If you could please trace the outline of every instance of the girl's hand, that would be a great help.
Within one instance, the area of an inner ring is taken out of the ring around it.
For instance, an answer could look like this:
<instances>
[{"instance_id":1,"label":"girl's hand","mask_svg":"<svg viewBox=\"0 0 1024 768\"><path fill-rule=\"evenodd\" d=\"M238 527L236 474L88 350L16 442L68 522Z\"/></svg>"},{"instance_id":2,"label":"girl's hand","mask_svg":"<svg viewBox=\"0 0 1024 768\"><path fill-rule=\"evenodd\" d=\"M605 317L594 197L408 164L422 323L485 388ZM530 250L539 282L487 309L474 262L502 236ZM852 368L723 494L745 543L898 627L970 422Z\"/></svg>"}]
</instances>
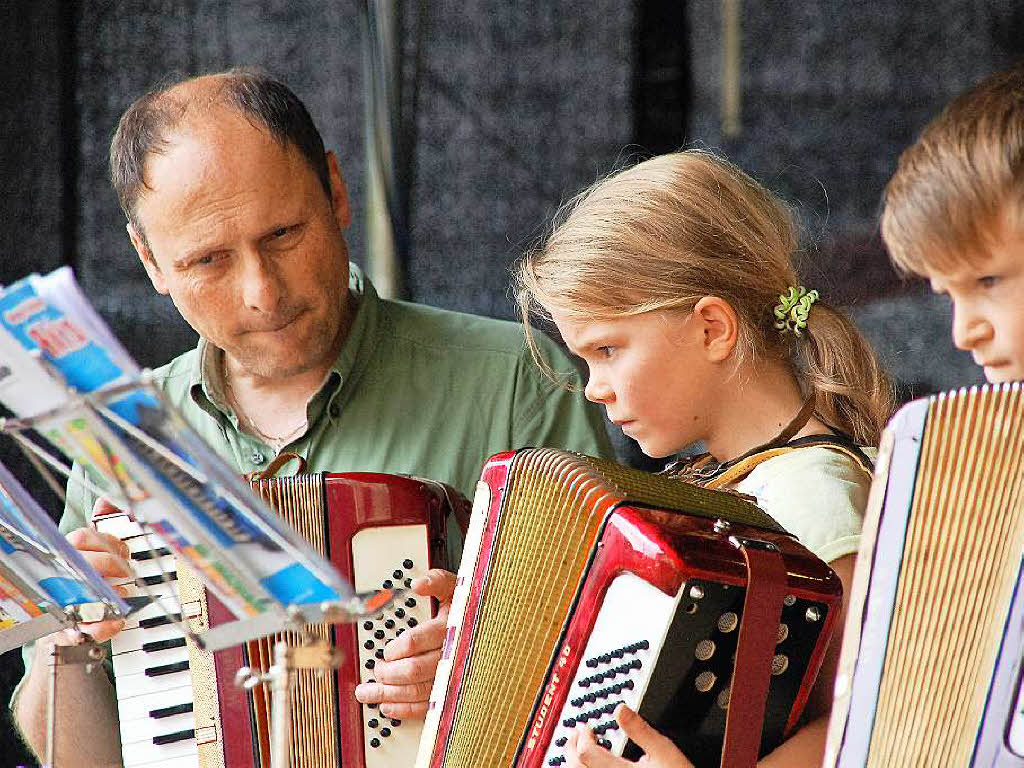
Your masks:
<instances>
[{"instance_id":1,"label":"girl's hand","mask_svg":"<svg viewBox=\"0 0 1024 768\"><path fill-rule=\"evenodd\" d=\"M692 764L672 742L653 728L631 709L623 704L616 709L615 717L625 735L639 746L646 754L635 763L614 756L607 750L596 743L593 733L589 728L578 728L572 735L567 743L567 757L566 768L625 768L631 766L644 766L648 768L693 768Z\"/></svg>"}]
</instances>

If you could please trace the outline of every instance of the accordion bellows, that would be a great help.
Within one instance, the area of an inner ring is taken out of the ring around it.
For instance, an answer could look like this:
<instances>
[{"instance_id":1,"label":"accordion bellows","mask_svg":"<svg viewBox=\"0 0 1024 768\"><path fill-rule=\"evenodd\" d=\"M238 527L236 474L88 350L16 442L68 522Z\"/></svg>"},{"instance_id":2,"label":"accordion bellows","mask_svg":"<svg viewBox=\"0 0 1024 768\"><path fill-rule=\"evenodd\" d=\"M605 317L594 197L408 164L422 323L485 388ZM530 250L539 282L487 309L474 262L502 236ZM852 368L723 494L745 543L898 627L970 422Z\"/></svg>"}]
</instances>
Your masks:
<instances>
[{"instance_id":1,"label":"accordion bellows","mask_svg":"<svg viewBox=\"0 0 1024 768\"><path fill-rule=\"evenodd\" d=\"M1011 757L1006 741L1019 669L1020 628L1007 621L1019 579L1024 548L1024 392L1019 384L966 389L910 403L895 416L884 435L853 587L825 765L883 767L1024 765L1024 757ZM1016 648L1018 658L1005 665L999 663L1000 651Z\"/></svg>"},{"instance_id":2,"label":"accordion bellows","mask_svg":"<svg viewBox=\"0 0 1024 768\"><path fill-rule=\"evenodd\" d=\"M790 544L812 559L771 517L738 495L712 491L676 480L632 470L613 463L559 451L541 449L494 456L484 470L475 503L457 588L449 617L448 634L417 759L417 767L473 768L520 765L528 732L537 732L543 719L536 709L572 610L610 514L622 504L675 522L677 509L697 518L711 540L714 521L727 521L743 531L760 531L784 548ZM839 599L834 575L821 563L821 582ZM745 571L729 562L740 582Z\"/></svg>"}]
</instances>

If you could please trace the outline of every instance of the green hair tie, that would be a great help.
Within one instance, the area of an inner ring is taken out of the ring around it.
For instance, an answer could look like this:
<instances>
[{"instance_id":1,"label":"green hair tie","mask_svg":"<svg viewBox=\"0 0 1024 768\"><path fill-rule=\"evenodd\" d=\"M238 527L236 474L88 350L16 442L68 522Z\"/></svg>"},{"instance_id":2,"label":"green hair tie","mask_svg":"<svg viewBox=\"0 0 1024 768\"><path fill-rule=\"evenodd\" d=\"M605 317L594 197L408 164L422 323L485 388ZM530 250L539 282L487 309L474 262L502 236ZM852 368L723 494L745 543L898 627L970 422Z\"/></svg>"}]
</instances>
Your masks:
<instances>
[{"instance_id":1,"label":"green hair tie","mask_svg":"<svg viewBox=\"0 0 1024 768\"><path fill-rule=\"evenodd\" d=\"M787 293L779 295L779 304L774 307L774 313L776 320L773 326L783 334L792 331L794 335L801 336L807 324L807 320L810 309L814 302L818 300L819 294L817 290L806 291L805 286L794 287L790 286Z\"/></svg>"}]
</instances>

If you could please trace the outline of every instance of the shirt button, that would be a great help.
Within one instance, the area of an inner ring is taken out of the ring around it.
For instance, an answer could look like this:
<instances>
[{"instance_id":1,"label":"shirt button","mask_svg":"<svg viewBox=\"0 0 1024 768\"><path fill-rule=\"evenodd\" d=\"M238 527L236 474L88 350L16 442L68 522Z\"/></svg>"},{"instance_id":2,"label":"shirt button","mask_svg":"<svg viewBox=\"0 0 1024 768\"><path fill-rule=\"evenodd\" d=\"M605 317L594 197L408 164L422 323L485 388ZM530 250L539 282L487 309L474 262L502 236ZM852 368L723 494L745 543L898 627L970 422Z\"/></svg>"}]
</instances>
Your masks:
<instances>
[{"instance_id":1,"label":"shirt button","mask_svg":"<svg viewBox=\"0 0 1024 768\"><path fill-rule=\"evenodd\" d=\"M336 404L332 404L329 410L331 418L337 418L340 414L340 407Z\"/></svg>"},{"instance_id":2,"label":"shirt button","mask_svg":"<svg viewBox=\"0 0 1024 768\"><path fill-rule=\"evenodd\" d=\"M254 450L251 456L251 460L254 465L260 465L264 463L265 459L264 454L257 450Z\"/></svg>"}]
</instances>

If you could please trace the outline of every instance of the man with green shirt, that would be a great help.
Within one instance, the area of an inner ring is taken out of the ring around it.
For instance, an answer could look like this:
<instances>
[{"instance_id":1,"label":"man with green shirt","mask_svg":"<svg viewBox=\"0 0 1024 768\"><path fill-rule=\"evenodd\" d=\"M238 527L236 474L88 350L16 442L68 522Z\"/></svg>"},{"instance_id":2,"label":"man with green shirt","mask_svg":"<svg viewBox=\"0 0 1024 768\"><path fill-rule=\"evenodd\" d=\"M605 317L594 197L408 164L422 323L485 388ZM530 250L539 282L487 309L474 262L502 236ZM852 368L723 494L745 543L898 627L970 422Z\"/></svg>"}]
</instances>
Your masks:
<instances>
[{"instance_id":1,"label":"man with green shirt","mask_svg":"<svg viewBox=\"0 0 1024 768\"><path fill-rule=\"evenodd\" d=\"M350 264L342 232L349 224L349 202L336 158L327 151L304 106L285 86L257 73L237 71L183 81L144 95L124 113L111 146L111 177L128 220L127 231L156 290L169 296L201 338L199 346L158 370L158 379L168 397L202 436L241 473L262 469L283 449L303 455L309 471L369 470L415 474L446 482L470 496L484 459L491 453L527 445L548 445L607 455L609 450L601 418L578 395L555 389L534 370L517 325L378 298L369 282ZM442 614L391 643L375 670L377 682L356 689L361 702L379 702L386 717L422 717L439 655L454 576L434 570L413 588L442 600ZM60 703L56 719L62 744L74 746L84 765L118 764L120 757L113 689L103 675L80 676ZM113 543L87 526L94 499L73 480L61 528L105 576L127 575L105 549ZM28 743L39 751L45 739L45 664L31 665L12 705ZM89 628L96 639L110 638L120 627L106 621ZM40 651L70 639L58 634L38 642ZM547 353L575 377L566 358L553 346Z\"/></svg>"}]
</instances>

